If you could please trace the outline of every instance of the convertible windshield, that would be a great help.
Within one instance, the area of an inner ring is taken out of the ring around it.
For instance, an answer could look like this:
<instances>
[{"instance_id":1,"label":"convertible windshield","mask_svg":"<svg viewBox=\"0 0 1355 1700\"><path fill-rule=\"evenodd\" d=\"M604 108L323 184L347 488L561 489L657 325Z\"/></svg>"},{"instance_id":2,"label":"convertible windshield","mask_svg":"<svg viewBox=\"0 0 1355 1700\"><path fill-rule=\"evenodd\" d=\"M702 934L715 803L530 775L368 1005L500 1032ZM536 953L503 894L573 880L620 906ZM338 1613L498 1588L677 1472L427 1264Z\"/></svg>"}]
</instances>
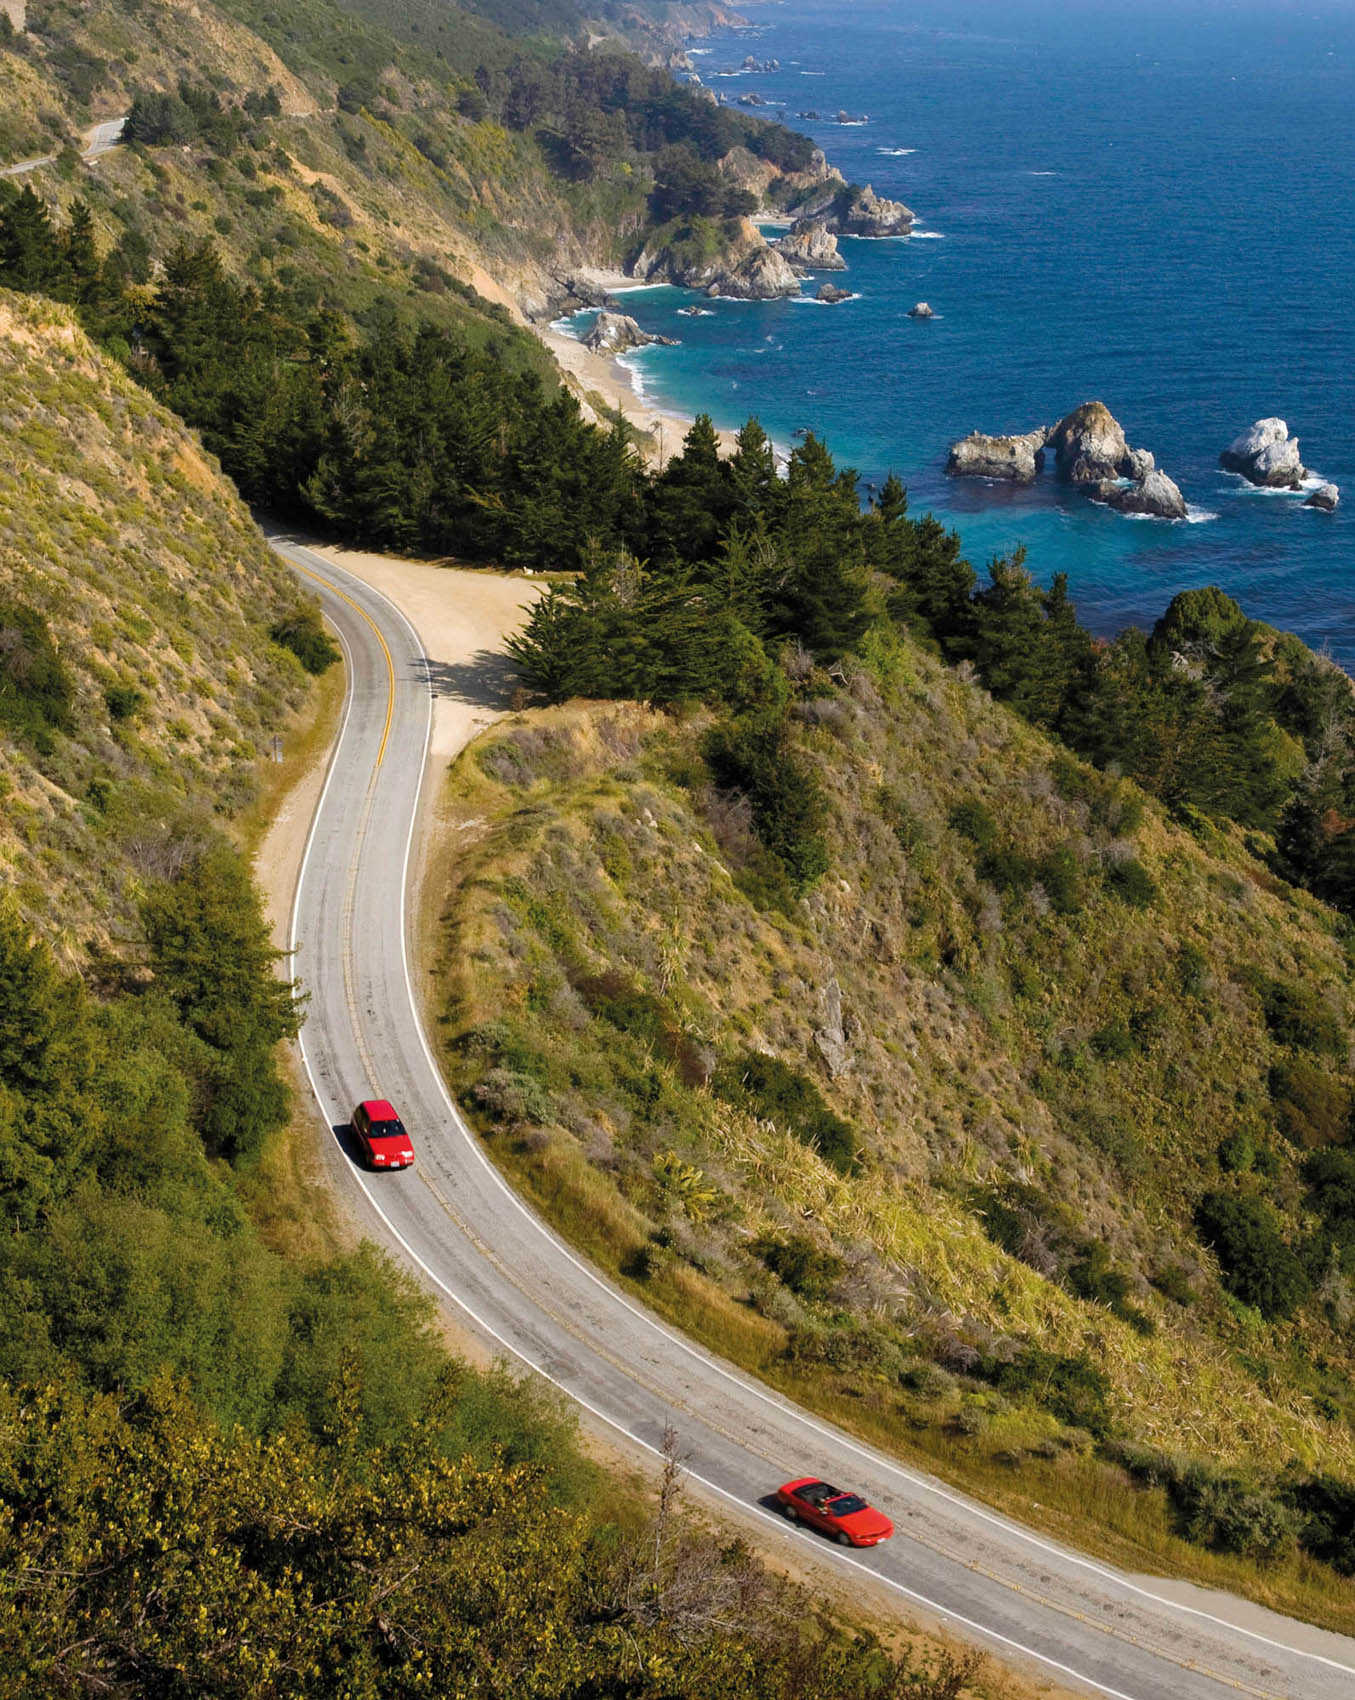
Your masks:
<instances>
[{"instance_id":1,"label":"convertible windshield","mask_svg":"<svg viewBox=\"0 0 1355 1700\"><path fill-rule=\"evenodd\" d=\"M867 1502L855 1494L843 1494L829 1502L825 1509L829 1511L832 1516L839 1517L851 1515L867 1508Z\"/></svg>"}]
</instances>

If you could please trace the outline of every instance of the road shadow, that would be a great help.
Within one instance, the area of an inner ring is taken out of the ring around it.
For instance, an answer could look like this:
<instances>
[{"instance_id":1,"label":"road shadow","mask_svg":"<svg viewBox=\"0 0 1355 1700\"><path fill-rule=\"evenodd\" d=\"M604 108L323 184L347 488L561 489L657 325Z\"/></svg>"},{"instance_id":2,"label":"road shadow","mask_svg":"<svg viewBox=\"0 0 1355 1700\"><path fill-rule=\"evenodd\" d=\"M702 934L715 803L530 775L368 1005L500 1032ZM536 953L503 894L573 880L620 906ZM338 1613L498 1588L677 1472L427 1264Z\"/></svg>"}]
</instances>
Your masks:
<instances>
[{"instance_id":1,"label":"road shadow","mask_svg":"<svg viewBox=\"0 0 1355 1700\"><path fill-rule=\"evenodd\" d=\"M434 697L494 711L501 711L510 707L513 694L521 684L521 678L514 661L503 652L482 649L464 662L441 662L428 657L422 659L423 668Z\"/></svg>"},{"instance_id":2,"label":"road shadow","mask_svg":"<svg viewBox=\"0 0 1355 1700\"><path fill-rule=\"evenodd\" d=\"M337 1143L344 1154L353 1165L360 1169L365 1168L365 1155L350 1122L339 1124L332 1124L331 1130Z\"/></svg>"}]
</instances>

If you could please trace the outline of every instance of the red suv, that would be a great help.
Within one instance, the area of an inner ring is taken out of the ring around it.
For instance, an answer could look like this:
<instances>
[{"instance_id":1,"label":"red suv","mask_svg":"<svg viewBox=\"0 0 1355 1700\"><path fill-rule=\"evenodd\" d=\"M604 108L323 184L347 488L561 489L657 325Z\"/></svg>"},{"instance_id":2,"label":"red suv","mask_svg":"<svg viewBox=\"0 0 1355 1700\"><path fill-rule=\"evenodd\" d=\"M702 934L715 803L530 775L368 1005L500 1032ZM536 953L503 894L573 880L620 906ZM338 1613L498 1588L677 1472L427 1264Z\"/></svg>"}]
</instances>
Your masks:
<instances>
[{"instance_id":1,"label":"red suv","mask_svg":"<svg viewBox=\"0 0 1355 1700\"><path fill-rule=\"evenodd\" d=\"M392 1104L385 1100L365 1100L358 1104L352 1114L353 1131L363 1150L368 1168L393 1169L413 1166L414 1153L410 1139Z\"/></svg>"}]
</instances>

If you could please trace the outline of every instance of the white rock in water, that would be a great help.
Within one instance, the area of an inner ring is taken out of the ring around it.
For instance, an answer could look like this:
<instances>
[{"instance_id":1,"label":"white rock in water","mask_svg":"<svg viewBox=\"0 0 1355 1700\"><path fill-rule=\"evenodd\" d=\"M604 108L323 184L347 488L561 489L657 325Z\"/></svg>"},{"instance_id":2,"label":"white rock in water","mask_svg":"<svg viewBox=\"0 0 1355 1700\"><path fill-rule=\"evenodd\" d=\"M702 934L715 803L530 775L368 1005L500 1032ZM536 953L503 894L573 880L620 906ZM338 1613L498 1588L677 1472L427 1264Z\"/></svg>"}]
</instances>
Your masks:
<instances>
[{"instance_id":1,"label":"white rock in water","mask_svg":"<svg viewBox=\"0 0 1355 1700\"><path fill-rule=\"evenodd\" d=\"M1306 474L1300 458L1298 439L1290 435L1286 421L1276 416L1256 421L1220 455L1220 464L1227 470L1240 474L1259 487L1299 489Z\"/></svg>"},{"instance_id":2,"label":"white rock in water","mask_svg":"<svg viewBox=\"0 0 1355 1700\"><path fill-rule=\"evenodd\" d=\"M1317 487L1308 497L1303 506L1333 513L1339 504L1340 494L1338 485L1325 483Z\"/></svg>"},{"instance_id":3,"label":"white rock in water","mask_svg":"<svg viewBox=\"0 0 1355 1700\"><path fill-rule=\"evenodd\" d=\"M935 316L934 309L925 301L919 301L908 311L908 316L915 319L930 319Z\"/></svg>"}]
</instances>

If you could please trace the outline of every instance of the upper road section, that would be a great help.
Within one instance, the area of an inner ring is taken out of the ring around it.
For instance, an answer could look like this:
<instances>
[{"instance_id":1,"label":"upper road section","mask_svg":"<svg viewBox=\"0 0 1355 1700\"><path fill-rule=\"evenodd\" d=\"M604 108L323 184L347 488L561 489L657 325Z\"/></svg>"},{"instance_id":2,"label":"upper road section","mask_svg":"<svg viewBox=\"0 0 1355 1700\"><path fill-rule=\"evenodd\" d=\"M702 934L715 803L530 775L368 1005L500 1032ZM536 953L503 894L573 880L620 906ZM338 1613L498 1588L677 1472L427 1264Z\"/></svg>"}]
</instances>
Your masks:
<instances>
[{"instance_id":1,"label":"upper road section","mask_svg":"<svg viewBox=\"0 0 1355 1700\"><path fill-rule=\"evenodd\" d=\"M622 1436L654 1452L671 1423L698 1482L746 1511L769 1518L769 1539L812 1540L848 1575L861 1572L1008 1660L1035 1661L1050 1679L1130 1700L1350 1700L1355 1693L1355 1644L1223 1597L1204 1611L1175 1603L1148 1579L1129 1577L1020 1526L808 1414L670 1330L585 1264L507 1186L451 1100L424 1035L407 954L407 873L427 755L435 662L406 618L383 596L319 555L280 541L275 545L319 594L340 636L350 671L347 709L304 861L294 911L295 970L311 998L301 1042L304 1061L323 1116L343 1154L343 1181L368 1232L419 1273L491 1346L533 1367ZM895 1540L866 1554L842 1553L783 1525L766 1503L779 1481L812 1472L860 1491L895 1520ZM354 1103L373 1094L394 1098L414 1139L419 1166L398 1175L369 1176L356 1165L346 1123Z\"/></svg>"}]
</instances>

